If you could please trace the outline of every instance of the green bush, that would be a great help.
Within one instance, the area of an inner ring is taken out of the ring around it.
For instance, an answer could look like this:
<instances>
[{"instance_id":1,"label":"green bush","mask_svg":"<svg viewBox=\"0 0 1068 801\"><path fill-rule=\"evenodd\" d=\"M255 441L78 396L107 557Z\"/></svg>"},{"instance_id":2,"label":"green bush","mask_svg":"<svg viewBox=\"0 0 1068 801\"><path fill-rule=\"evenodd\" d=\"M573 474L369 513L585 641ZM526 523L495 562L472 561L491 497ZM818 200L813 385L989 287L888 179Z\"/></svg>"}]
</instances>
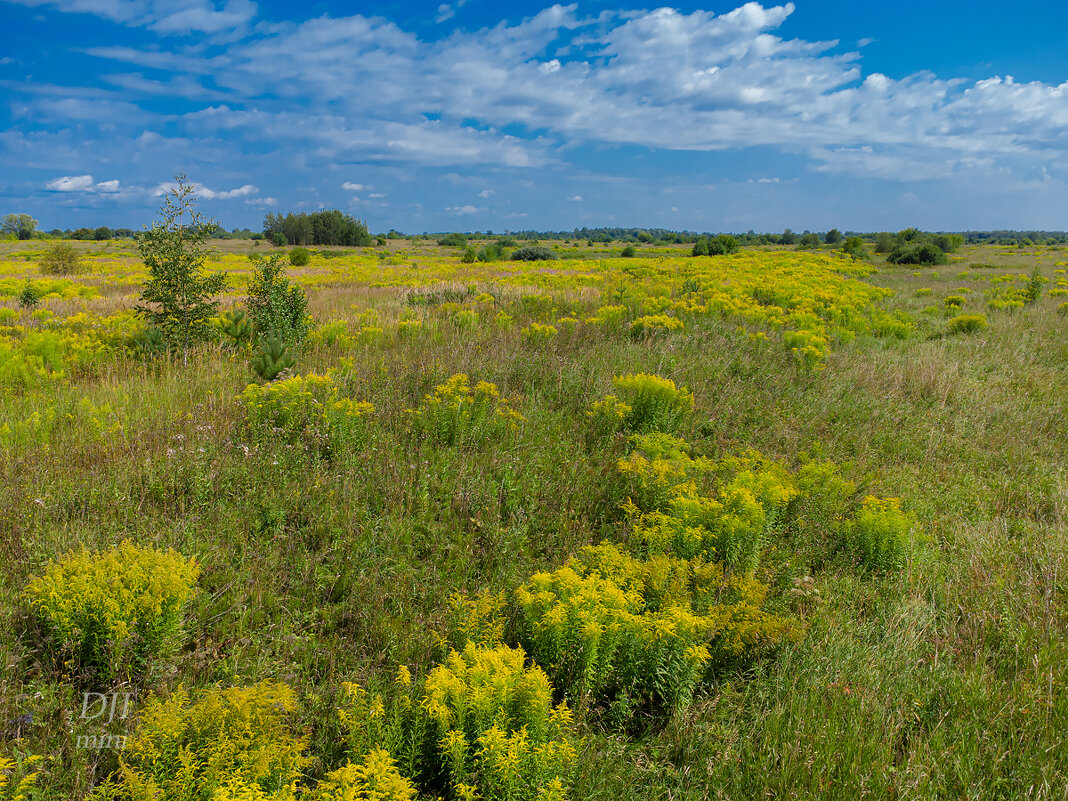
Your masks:
<instances>
[{"instance_id":1,"label":"green bush","mask_svg":"<svg viewBox=\"0 0 1068 801\"><path fill-rule=\"evenodd\" d=\"M280 254L274 254L269 257L259 254L249 254L255 269L248 282L247 306L256 337L263 343L276 336L289 347L298 347L308 332L308 321L306 315L307 297L302 287L289 281L283 274L284 266Z\"/></svg>"},{"instance_id":2,"label":"green bush","mask_svg":"<svg viewBox=\"0 0 1068 801\"><path fill-rule=\"evenodd\" d=\"M657 431L670 432L677 428L694 407L694 396L685 388L677 388L673 381L654 375L641 373L616 376L612 381L624 403L616 409L624 410L621 421L625 429L635 432Z\"/></svg>"},{"instance_id":3,"label":"green bush","mask_svg":"<svg viewBox=\"0 0 1068 801\"><path fill-rule=\"evenodd\" d=\"M931 241L906 241L896 246L887 257L888 262L894 264L920 264L925 265L948 264L949 259L944 251Z\"/></svg>"},{"instance_id":4,"label":"green bush","mask_svg":"<svg viewBox=\"0 0 1068 801\"><path fill-rule=\"evenodd\" d=\"M311 255L310 251L302 247L295 247L289 251L289 261L291 265L300 267L307 266L310 261Z\"/></svg>"},{"instance_id":5,"label":"green bush","mask_svg":"<svg viewBox=\"0 0 1068 801\"><path fill-rule=\"evenodd\" d=\"M441 246L463 248L467 246L467 237L459 233L450 233L438 239L437 244Z\"/></svg>"},{"instance_id":6,"label":"green bush","mask_svg":"<svg viewBox=\"0 0 1068 801\"><path fill-rule=\"evenodd\" d=\"M636 248L632 245L626 245L621 251L620 256L626 258L630 258L636 256Z\"/></svg>"},{"instance_id":7,"label":"green bush","mask_svg":"<svg viewBox=\"0 0 1068 801\"><path fill-rule=\"evenodd\" d=\"M68 275L78 273L83 270L83 264L80 258L78 250L72 245L63 242L51 245L42 252L38 259L38 265L41 273L47 275Z\"/></svg>"},{"instance_id":8,"label":"green bush","mask_svg":"<svg viewBox=\"0 0 1068 801\"><path fill-rule=\"evenodd\" d=\"M102 685L116 679L130 679L143 673L150 659L164 658L175 645L181 625L181 610L193 593L200 566L174 551L157 551L124 541L114 550L102 553L84 551L68 554L45 570L44 575L31 579L24 593L45 629L60 663L66 656L77 673Z\"/></svg>"},{"instance_id":9,"label":"green bush","mask_svg":"<svg viewBox=\"0 0 1068 801\"><path fill-rule=\"evenodd\" d=\"M954 316L947 323L947 331L951 334L956 334L961 333L966 334L975 333L984 330L989 326L985 315L970 314Z\"/></svg>"},{"instance_id":10,"label":"green bush","mask_svg":"<svg viewBox=\"0 0 1068 801\"><path fill-rule=\"evenodd\" d=\"M909 535L914 525L914 519L900 509L900 499L893 498L881 499L867 495L855 517L843 526L844 545L857 556L862 564L872 570L891 571L899 569L904 565L908 551Z\"/></svg>"},{"instance_id":11,"label":"green bush","mask_svg":"<svg viewBox=\"0 0 1068 801\"><path fill-rule=\"evenodd\" d=\"M511 256L512 260L528 261L549 260L556 260L557 254L552 250L544 246L526 246L516 249Z\"/></svg>"}]
</instances>

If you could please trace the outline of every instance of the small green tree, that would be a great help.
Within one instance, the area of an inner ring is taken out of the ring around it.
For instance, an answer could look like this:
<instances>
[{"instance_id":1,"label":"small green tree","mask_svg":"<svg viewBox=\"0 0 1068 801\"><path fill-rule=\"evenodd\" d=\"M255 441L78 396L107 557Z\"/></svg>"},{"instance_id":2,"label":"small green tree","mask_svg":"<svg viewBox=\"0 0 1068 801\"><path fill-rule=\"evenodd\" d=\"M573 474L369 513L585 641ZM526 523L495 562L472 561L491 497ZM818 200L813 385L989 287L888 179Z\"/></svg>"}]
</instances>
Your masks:
<instances>
[{"instance_id":1,"label":"small green tree","mask_svg":"<svg viewBox=\"0 0 1068 801\"><path fill-rule=\"evenodd\" d=\"M284 275L284 262L281 254L275 253L269 257L256 253L249 256L256 268L249 280L247 306L256 337L262 344L274 336L287 346L297 347L307 334L308 324L306 315L307 297L302 287L289 281Z\"/></svg>"},{"instance_id":2,"label":"small green tree","mask_svg":"<svg viewBox=\"0 0 1068 801\"><path fill-rule=\"evenodd\" d=\"M182 172L175 176L175 186L165 194L159 220L139 236L138 249L150 275L140 295L141 303L135 306L136 313L161 332L170 349L181 347L184 365L188 360L188 349L197 343L212 338L214 331L212 320L220 303L216 297L226 286L226 276L221 273L205 275L202 268L208 254L204 244L215 225L215 221L205 220L195 207L195 190Z\"/></svg>"}]
</instances>

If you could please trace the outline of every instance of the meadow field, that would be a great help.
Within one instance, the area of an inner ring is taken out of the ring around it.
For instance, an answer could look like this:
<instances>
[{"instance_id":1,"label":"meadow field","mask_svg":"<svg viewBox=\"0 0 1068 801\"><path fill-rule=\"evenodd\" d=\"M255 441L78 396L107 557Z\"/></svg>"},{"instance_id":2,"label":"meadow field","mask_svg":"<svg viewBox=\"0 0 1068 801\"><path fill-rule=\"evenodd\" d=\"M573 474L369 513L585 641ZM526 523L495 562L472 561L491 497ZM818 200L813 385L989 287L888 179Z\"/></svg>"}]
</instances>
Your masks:
<instances>
[{"instance_id":1,"label":"meadow field","mask_svg":"<svg viewBox=\"0 0 1068 801\"><path fill-rule=\"evenodd\" d=\"M278 250L252 241L217 241L206 268L230 276L218 338L183 359L169 358L132 310L147 274L132 241L77 242L84 269L67 277L41 274L42 241L0 244L0 799L626 799L1068 799L1068 249L964 245L945 266L917 267L854 260L840 252L771 246L691 258L689 246L640 246L630 259L618 247L556 242L556 261L462 263L456 249L400 238L372 248L313 248L310 263L286 273L307 291L310 328L293 368L269 383L257 378L245 339L222 330L244 304L252 251Z\"/></svg>"}]
</instances>

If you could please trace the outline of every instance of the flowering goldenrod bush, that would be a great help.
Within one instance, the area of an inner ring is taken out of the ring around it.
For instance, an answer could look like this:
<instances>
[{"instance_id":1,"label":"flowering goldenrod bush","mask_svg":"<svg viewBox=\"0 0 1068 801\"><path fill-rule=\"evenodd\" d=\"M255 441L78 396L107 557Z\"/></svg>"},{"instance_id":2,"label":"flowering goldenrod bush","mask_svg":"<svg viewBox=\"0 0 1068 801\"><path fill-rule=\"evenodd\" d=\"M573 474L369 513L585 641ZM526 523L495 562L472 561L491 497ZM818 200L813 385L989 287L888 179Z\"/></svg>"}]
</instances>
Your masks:
<instances>
[{"instance_id":1,"label":"flowering goldenrod bush","mask_svg":"<svg viewBox=\"0 0 1068 801\"><path fill-rule=\"evenodd\" d=\"M410 686L410 675L402 668L392 686L376 693L354 684L345 684L346 700L339 713L355 759L383 748L394 757L400 774L412 779L424 792L441 793L452 799L480 798L490 801L541 799L544 787L562 799L574 769L578 742L571 713L566 704L552 706L553 690L545 673L538 666L527 666L524 650L497 643L480 645L469 642L461 651L450 651L444 663L431 670L419 690Z\"/></svg>"},{"instance_id":2,"label":"flowering goldenrod bush","mask_svg":"<svg viewBox=\"0 0 1068 801\"><path fill-rule=\"evenodd\" d=\"M148 659L165 657L180 631L182 607L192 595L199 570L197 563L172 550L158 551L125 541L117 548L103 554L85 550L70 554L47 568L42 576L31 579L24 591L32 609L41 621L60 657L71 659L75 670L91 672L101 684L119 678L129 678L143 670Z\"/></svg>"},{"instance_id":3,"label":"flowering goldenrod bush","mask_svg":"<svg viewBox=\"0 0 1068 801\"><path fill-rule=\"evenodd\" d=\"M39 765L44 758L39 755L33 755L17 760L0 755L0 801L28 801L36 797L34 790L40 771Z\"/></svg>"},{"instance_id":4,"label":"flowering goldenrod bush","mask_svg":"<svg viewBox=\"0 0 1068 801\"><path fill-rule=\"evenodd\" d=\"M558 329L551 325L534 322L522 330L522 335L526 343L532 345L542 344L552 340L558 334Z\"/></svg>"},{"instance_id":5,"label":"flowering goldenrod bush","mask_svg":"<svg viewBox=\"0 0 1068 801\"><path fill-rule=\"evenodd\" d=\"M467 374L456 374L435 388L431 394L426 395L418 408L412 412L413 431L437 444L447 445L460 444L472 444L503 435L524 419L500 393L497 387L489 382L481 381L472 387Z\"/></svg>"},{"instance_id":6,"label":"flowering goldenrod bush","mask_svg":"<svg viewBox=\"0 0 1068 801\"><path fill-rule=\"evenodd\" d=\"M989 326L985 315L977 314L965 314L956 316L947 321L947 332L951 334L964 333L976 333L984 330Z\"/></svg>"},{"instance_id":7,"label":"flowering goldenrod bush","mask_svg":"<svg viewBox=\"0 0 1068 801\"><path fill-rule=\"evenodd\" d=\"M720 565L656 555L648 559L638 559L609 544L586 548L565 566L551 573L539 572L516 591L516 602L522 616L520 639L538 664L574 699L605 706L621 725L637 710L675 712L685 707L708 672L722 661L756 653L794 634L794 625L761 609L768 590L751 576L732 575Z\"/></svg>"},{"instance_id":8,"label":"flowering goldenrod bush","mask_svg":"<svg viewBox=\"0 0 1068 801\"><path fill-rule=\"evenodd\" d=\"M634 432L658 431L669 432L676 430L694 407L694 395L685 388L677 388L672 380L644 373L615 376L611 382L621 398L629 408L622 420L623 427Z\"/></svg>"},{"instance_id":9,"label":"flowering goldenrod bush","mask_svg":"<svg viewBox=\"0 0 1068 801\"><path fill-rule=\"evenodd\" d=\"M628 485L628 496L635 505L644 510L653 510L665 504L680 493L693 494L697 486L712 469L713 465L709 460L691 457L689 444L678 438L668 434L655 432L648 434L632 435L628 442L631 449L628 455L617 462L617 470L626 478Z\"/></svg>"},{"instance_id":10,"label":"flowering goldenrod bush","mask_svg":"<svg viewBox=\"0 0 1068 801\"><path fill-rule=\"evenodd\" d=\"M426 677L421 705L426 711L450 790L455 798L478 796L489 801L540 799L542 788L550 787L561 796L573 772L577 754L572 715L566 704L552 705L553 690L544 671L537 666L527 667L524 650L503 645L479 647L470 642L461 652L454 651Z\"/></svg>"},{"instance_id":11,"label":"flowering goldenrod bush","mask_svg":"<svg viewBox=\"0 0 1068 801\"><path fill-rule=\"evenodd\" d=\"M286 684L264 681L252 686L208 690L194 700L188 691L181 689L165 697L151 697L141 709L139 727L119 755L119 767L114 777L94 790L91 801L217 801L221 799L266 799L288 801L297 795L301 773L310 760L305 754L306 740L293 734L288 718L298 709L295 694Z\"/></svg>"},{"instance_id":12,"label":"flowering goldenrod bush","mask_svg":"<svg viewBox=\"0 0 1068 801\"><path fill-rule=\"evenodd\" d=\"M879 499L873 496L867 496L853 519L846 522L843 528L844 545L854 553L866 567L875 570L892 571L902 567L907 557L910 533L915 525L915 518L901 509L900 499L894 498Z\"/></svg>"},{"instance_id":13,"label":"flowering goldenrod bush","mask_svg":"<svg viewBox=\"0 0 1068 801\"><path fill-rule=\"evenodd\" d=\"M683 329L684 325L683 320L664 314L650 314L632 321L630 329L632 336L639 339L648 338L664 335Z\"/></svg>"},{"instance_id":14,"label":"flowering goldenrod bush","mask_svg":"<svg viewBox=\"0 0 1068 801\"><path fill-rule=\"evenodd\" d=\"M359 762L351 762L337 770L330 773L313 790L302 795L302 801L415 801L418 793L411 781L400 773L388 751L378 748L372 750Z\"/></svg>"},{"instance_id":15,"label":"flowering goldenrod bush","mask_svg":"<svg viewBox=\"0 0 1068 801\"><path fill-rule=\"evenodd\" d=\"M333 376L311 373L264 384L249 384L241 394L239 399L245 412L246 429L253 438L269 442L276 441L292 445L302 445L311 451L327 455L342 441L357 439L366 431L365 418L375 409L371 404L341 397L339 387Z\"/></svg>"}]
</instances>

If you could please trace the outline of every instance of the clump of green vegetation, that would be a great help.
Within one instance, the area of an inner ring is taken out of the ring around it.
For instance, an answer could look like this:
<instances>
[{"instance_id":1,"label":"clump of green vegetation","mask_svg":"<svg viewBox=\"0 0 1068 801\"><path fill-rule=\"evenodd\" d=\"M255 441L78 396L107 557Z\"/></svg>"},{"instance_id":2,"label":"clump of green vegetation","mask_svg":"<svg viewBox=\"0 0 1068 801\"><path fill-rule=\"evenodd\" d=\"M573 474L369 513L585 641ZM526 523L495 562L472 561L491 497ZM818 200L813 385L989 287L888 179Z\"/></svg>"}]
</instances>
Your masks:
<instances>
[{"instance_id":1,"label":"clump of green vegetation","mask_svg":"<svg viewBox=\"0 0 1068 801\"><path fill-rule=\"evenodd\" d=\"M25 309L32 310L39 305L41 298L40 290L31 282L27 282L25 286L20 292L17 298L20 307Z\"/></svg>"},{"instance_id":2,"label":"clump of green vegetation","mask_svg":"<svg viewBox=\"0 0 1068 801\"><path fill-rule=\"evenodd\" d=\"M984 330L989 326L985 315L977 314L966 314L956 316L947 321L947 331L951 334L966 334L975 333Z\"/></svg>"},{"instance_id":3,"label":"clump of green vegetation","mask_svg":"<svg viewBox=\"0 0 1068 801\"><path fill-rule=\"evenodd\" d=\"M311 256L311 252L305 248L301 247L295 247L290 250L288 258L291 265L300 267L307 266L310 262Z\"/></svg>"},{"instance_id":4,"label":"clump of green vegetation","mask_svg":"<svg viewBox=\"0 0 1068 801\"><path fill-rule=\"evenodd\" d=\"M77 676L101 684L142 675L150 659L162 659L173 648L181 625L181 610L191 596L200 569L195 560L187 559L176 552L139 547L127 540L114 550L102 553L83 551L70 554L49 567L42 576L31 579L24 593L42 624L59 662L68 659Z\"/></svg>"},{"instance_id":5,"label":"clump of green vegetation","mask_svg":"<svg viewBox=\"0 0 1068 801\"><path fill-rule=\"evenodd\" d=\"M591 413L595 418L606 417L617 418L622 429L634 432L661 431L668 432L676 430L694 407L694 395L685 388L677 388L673 380L650 374L641 373L617 376L611 381L623 400L610 396L592 406Z\"/></svg>"},{"instance_id":6,"label":"clump of green vegetation","mask_svg":"<svg viewBox=\"0 0 1068 801\"><path fill-rule=\"evenodd\" d=\"M901 509L899 499L893 498L880 499L869 495L864 500L861 508L853 519L844 524L843 540L847 548L858 557L862 564L873 570L891 571L899 569L904 565L909 549L909 535L915 525L915 520Z\"/></svg>"},{"instance_id":7,"label":"clump of green vegetation","mask_svg":"<svg viewBox=\"0 0 1068 801\"><path fill-rule=\"evenodd\" d=\"M544 246L535 245L533 246L524 246L516 249L511 255L511 260L523 261L556 260L557 254L552 250Z\"/></svg>"},{"instance_id":8,"label":"clump of green vegetation","mask_svg":"<svg viewBox=\"0 0 1068 801\"><path fill-rule=\"evenodd\" d=\"M294 732L294 716L298 709L296 694L285 684L264 681L252 686L208 690L195 699L183 688L167 696L150 698L142 708L137 732L120 752L120 769L115 776L97 787L90 797L91 801L221 801L240 801L244 799L285 799L295 801L298 782L310 759L305 753L308 741Z\"/></svg>"},{"instance_id":9,"label":"clump of green vegetation","mask_svg":"<svg viewBox=\"0 0 1068 801\"><path fill-rule=\"evenodd\" d=\"M43 275L70 275L82 272L85 267L77 249L68 243L59 242L51 245L42 252L38 260L38 266Z\"/></svg>"}]
</instances>

